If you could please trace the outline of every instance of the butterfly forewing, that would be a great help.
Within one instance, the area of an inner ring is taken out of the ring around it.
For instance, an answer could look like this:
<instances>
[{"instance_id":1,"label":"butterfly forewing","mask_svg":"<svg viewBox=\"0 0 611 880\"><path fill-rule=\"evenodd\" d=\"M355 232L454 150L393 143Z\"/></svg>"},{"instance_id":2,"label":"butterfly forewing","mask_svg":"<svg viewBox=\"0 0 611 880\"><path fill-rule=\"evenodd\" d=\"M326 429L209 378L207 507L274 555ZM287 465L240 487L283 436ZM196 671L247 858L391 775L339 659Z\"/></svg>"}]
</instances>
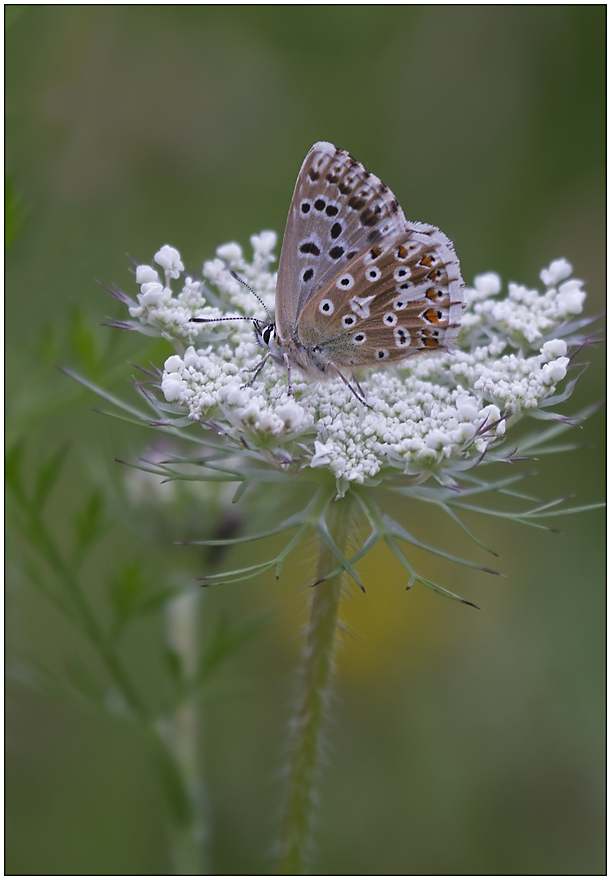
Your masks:
<instances>
[{"instance_id":1,"label":"butterfly forewing","mask_svg":"<svg viewBox=\"0 0 611 880\"><path fill-rule=\"evenodd\" d=\"M435 227L405 222L401 235L386 235L356 255L308 301L299 317L298 326L299 341L306 349L316 348L337 366L354 367L371 367L385 362L398 361L417 353L451 347L456 338L462 312L462 282L457 259L450 241Z\"/></svg>"},{"instance_id":2,"label":"butterfly forewing","mask_svg":"<svg viewBox=\"0 0 611 880\"><path fill-rule=\"evenodd\" d=\"M290 207L281 252L278 274L276 300L276 326L280 340L289 340L294 335L298 319L309 300L328 284L361 252L365 252L378 241L398 235L406 229L405 217L392 192L374 175L348 153L326 142L318 142L309 152L300 170Z\"/></svg>"}]
</instances>

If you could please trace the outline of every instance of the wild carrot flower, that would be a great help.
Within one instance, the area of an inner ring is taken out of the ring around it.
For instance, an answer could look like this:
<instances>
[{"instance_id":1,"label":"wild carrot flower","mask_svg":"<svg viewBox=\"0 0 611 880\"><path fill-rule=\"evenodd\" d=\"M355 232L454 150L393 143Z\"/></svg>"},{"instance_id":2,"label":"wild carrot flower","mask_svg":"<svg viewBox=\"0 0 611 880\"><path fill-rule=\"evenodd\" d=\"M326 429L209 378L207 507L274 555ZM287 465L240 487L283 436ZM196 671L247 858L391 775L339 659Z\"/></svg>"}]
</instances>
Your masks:
<instances>
[{"instance_id":1,"label":"wild carrot flower","mask_svg":"<svg viewBox=\"0 0 611 880\"><path fill-rule=\"evenodd\" d=\"M203 451L192 457L173 455L147 468L167 479L212 480L237 484L236 501L247 487L266 491L272 525L255 535L215 542L224 544L286 532L293 533L282 550L272 559L237 570L207 576L208 584L241 580L273 568L279 576L285 559L308 532L318 536L319 552L303 668L303 693L293 723L294 748L289 774L289 795L281 847L284 874L301 870L311 821L320 736L336 631L341 577L345 573L364 589L355 564L381 539L401 562L409 577L408 586L418 582L455 599L460 597L416 571L404 545L420 547L470 567L492 571L425 543L385 511L378 490L379 486L442 509L475 540L456 512L472 508L473 497L491 491L509 494L520 474L486 480L484 466L550 450L550 441L578 419L561 416L554 409L570 397L578 377L567 380L572 354L586 341L581 332L592 320L581 316L585 298L582 281L573 278L571 264L560 258L541 271L539 290L510 282L505 293L497 273L480 274L464 292L465 308L456 349L408 359L399 367L370 372L360 380L366 407L338 377L316 382L293 373L291 390L283 366L271 361L256 373L261 354L249 319L266 320L264 305L273 312L276 277L272 269L277 236L272 231L251 237L253 256L249 260L235 242L218 247L216 258L204 263L200 279L186 273L179 252L166 244L156 253L153 264L136 267L137 298L111 291L128 306L130 319L115 324L123 328L162 336L176 348L159 373L156 393L143 389L158 425L198 444ZM273 492L282 484L294 489L302 502L299 512L283 519ZM556 501L516 513L489 511L531 525L558 509ZM514 424L523 419L536 420L536 429L517 443L511 437ZM365 523L361 543L354 548L356 515ZM237 273L261 298L262 304L229 271Z\"/></svg>"}]
</instances>

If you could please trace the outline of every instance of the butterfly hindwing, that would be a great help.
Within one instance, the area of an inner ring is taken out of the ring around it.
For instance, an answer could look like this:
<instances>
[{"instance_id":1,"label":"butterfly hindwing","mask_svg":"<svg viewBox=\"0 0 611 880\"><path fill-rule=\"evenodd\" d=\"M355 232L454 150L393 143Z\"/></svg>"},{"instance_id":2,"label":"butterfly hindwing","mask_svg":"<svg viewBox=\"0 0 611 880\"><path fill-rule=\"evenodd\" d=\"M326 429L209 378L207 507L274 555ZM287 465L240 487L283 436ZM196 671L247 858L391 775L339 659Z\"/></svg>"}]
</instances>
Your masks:
<instances>
[{"instance_id":1,"label":"butterfly hindwing","mask_svg":"<svg viewBox=\"0 0 611 880\"><path fill-rule=\"evenodd\" d=\"M462 312L462 282L457 259L450 241L436 227L406 223L402 235L384 237L353 257L306 305L299 317L298 328L299 342L306 348L317 348L338 366L353 367L369 367L385 362L400 361L413 354L451 347L456 338Z\"/></svg>"}]
</instances>

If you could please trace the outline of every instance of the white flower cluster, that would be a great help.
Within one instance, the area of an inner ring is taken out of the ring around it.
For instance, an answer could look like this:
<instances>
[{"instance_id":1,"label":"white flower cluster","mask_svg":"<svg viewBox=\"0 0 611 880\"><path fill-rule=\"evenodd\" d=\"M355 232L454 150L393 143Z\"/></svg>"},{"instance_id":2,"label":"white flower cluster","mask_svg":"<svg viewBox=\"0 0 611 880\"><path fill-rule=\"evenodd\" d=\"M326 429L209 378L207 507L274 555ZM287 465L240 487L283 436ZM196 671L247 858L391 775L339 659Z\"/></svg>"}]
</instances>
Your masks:
<instances>
[{"instance_id":1,"label":"white flower cluster","mask_svg":"<svg viewBox=\"0 0 611 880\"><path fill-rule=\"evenodd\" d=\"M515 283L509 283L507 297L501 300L493 299L501 290L501 280L495 272L476 277L473 290L466 290L467 310L463 319L463 327L465 331L485 328L496 331L509 338L516 347L538 348L543 338L558 325L581 312L586 295L582 288L583 281L570 278L572 267L564 258L551 263L549 267L541 271L540 277L546 288L545 294Z\"/></svg>"},{"instance_id":2,"label":"white flower cluster","mask_svg":"<svg viewBox=\"0 0 611 880\"><path fill-rule=\"evenodd\" d=\"M192 343L201 332L201 327L189 323L195 310L204 318L217 318L223 315L219 309L207 307L203 294L203 283L186 276L181 292L174 296L170 286L171 280L179 278L184 270L184 266L176 249L166 245L155 254L154 260L164 271L164 283L160 282L159 273L153 267L144 265L138 267L136 271L136 280L140 287L140 292L137 296L138 305L134 305L129 308L130 315L145 325L151 325L160 331L166 338L174 339L183 338Z\"/></svg>"},{"instance_id":3,"label":"white flower cluster","mask_svg":"<svg viewBox=\"0 0 611 880\"><path fill-rule=\"evenodd\" d=\"M276 241L275 233L266 232L251 238L255 259L247 263L238 244L227 244L217 250L217 259L204 263L203 276L215 291L187 276L181 291L174 296L169 283L184 271L177 251L165 245L154 259L165 271L165 285L151 266L138 266L139 302L129 313L188 347L166 360L161 388L167 402L187 411L191 421L214 421L230 437L258 449L277 463L297 463L298 467L327 468L337 478L358 483L375 482L389 472L409 474L438 473L450 462L475 460L503 438L507 421L538 407L567 375L567 343L553 335L563 323L582 310L584 296L581 282L570 278L572 268L566 260L554 261L540 276L546 289L543 293L510 283L507 297L497 298L502 286L497 274L480 275L465 292L466 306L458 350L410 358L401 367L371 372L361 385L370 409L366 409L338 378L317 382L301 378L296 369L293 374L293 396L289 396L286 371L270 360L251 386L246 385L261 356L249 321L189 325L190 317L213 318L234 313L265 319L265 312L254 296L233 278L227 268L235 269L272 309L276 277L269 269ZM208 302L226 303L223 312Z\"/></svg>"}]
</instances>

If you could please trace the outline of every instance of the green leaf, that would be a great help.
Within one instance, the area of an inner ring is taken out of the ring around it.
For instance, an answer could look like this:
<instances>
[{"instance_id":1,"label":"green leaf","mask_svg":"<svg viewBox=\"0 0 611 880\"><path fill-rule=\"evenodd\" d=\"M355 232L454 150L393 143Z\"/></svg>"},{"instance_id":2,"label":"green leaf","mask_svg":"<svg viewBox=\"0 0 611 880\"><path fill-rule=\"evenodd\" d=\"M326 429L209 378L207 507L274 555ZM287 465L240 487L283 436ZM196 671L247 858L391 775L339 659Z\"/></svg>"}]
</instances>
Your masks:
<instances>
[{"instance_id":1,"label":"green leaf","mask_svg":"<svg viewBox=\"0 0 611 880\"><path fill-rule=\"evenodd\" d=\"M224 546L245 543L251 541L255 541L282 533L298 526L303 522L303 514L300 513L289 517L279 525L269 530L255 534L246 535L235 538L198 540L188 542L189 546Z\"/></svg>"},{"instance_id":2,"label":"green leaf","mask_svg":"<svg viewBox=\"0 0 611 880\"><path fill-rule=\"evenodd\" d=\"M449 553L419 540L405 530L403 526L397 522L388 515L384 514L381 519L385 529L384 536L388 534L392 536L436 555L440 557L464 566L484 572L501 576L499 572Z\"/></svg>"},{"instance_id":3,"label":"green leaf","mask_svg":"<svg viewBox=\"0 0 611 880\"><path fill-rule=\"evenodd\" d=\"M147 413L142 412L79 374L65 367L60 367L62 372L110 403L128 415L100 409L96 411L141 427L149 427L154 426ZM181 430L178 428L167 425L161 428L161 431L174 437L178 437L188 442L214 449L226 455L227 449L223 444L211 439L204 434Z\"/></svg>"},{"instance_id":4,"label":"green leaf","mask_svg":"<svg viewBox=\"0 0 611 880\"><path fill-rule=\"evenodd\" d=\"M428 587L439 594L469 606L479 609L475 603L465 599L418 574L401 551L392 537L388 534L384 536L385 542L393 554L410 574L410 579L407 588L411 588L416 581Z\"/></svg>"},{"instance_id":5,"label":"green leaf","mask_svg":"<svg viewBox=\"0 0 611 880\"><path fill-rule=\"evenodd\" d=\"M360 577L347 557L343 554L341 550L335 543L329 532L325 521L322 518L319 524L315 526L315 530L325 544L340 563L341 567L355 582L363 592L366 592L364 586Z\"/></svg>"},{"instance_id":6,"label":"green leaf","mask_svg":"<svg viewBox=\"0 0 611 880\"><path fill-rule=\"evenodd\" d=\"M107 525L104 516L104 501L101 493L98 489L94 489L83 507L74 518L76 537L75 553L79 555L86 551L105 530Z\"/></svg>"},{"instance_id":7,"label":"green leaf","mask_svg":"<svg viewBox=\"0 0 611 880\"><path fill-rule=\"evenodd\" d=\"M116 578L111 581L109 586L110 596L114 614L113 629L113 635L116 637L127 621L136 611L140 594L147 588L140 563L136 562L127 562Z\"/></svg>"},{"instance_id":8,"label":"green leaf","mask_svg":"<svg viewBox=\"0 0 611 880\"><path fill-rule=\"evenodd\" d=\"M80 660L74 658L69 660L64 664L67 679L79 694L98 708L106 712L107 701L105 689Z\"/></svg>"},{"instance_id":9,"label":"green leaf","mask_svg":"<svg viewBox=\"0 0 611 880\"><path fill-rule=\"evenodd\" d=\"M43 464L38 471L32 500L34 505L41 509L48 497L56 482L64 462L67 452L67 448L63 447L51 455Z\"/></svg>"},{"instance_id":10,"label":"green leaf","mask_svg":"<svg viewBox=\"0 0 611 880\"><path fill-rule=\"evenodd\" d=\"M52 603L67 617L74 622L75 618L74 611L68 600L58 593L48 584L48 577L43 575L32 560L26 560L24 564L24 571L33 586L38 589L45 598Z\"/></svg>"},{"instance_id":11,"label":"green leaf","mask_svg":"<svg viewBox=\"0 0 611 880\"><path fill-rule=\"evenodd\" d=\"M216 626L207 641L194 678L194 682L201 685L217 667L229 657L237 652L243 645L254 637L271 619L272 615L268 614L230 627L224 618L220 618Z\"/></svg>"},{"instance_id":12,"label":"green leaf","mask_svg":"<svg viewBox=\"0 0 611 880\"><path fill-rule=\"evenodd\" d=\"M22 685L41 693L55 701L59 699L74 705L74 694L67 688L65 683L47 669L34 661L25 661L20 661L7 663L7 676Z\"/></svg>"},{"instance_id":13,"label":"green leaf","mask_svg":"<svg viewBox=\"0 0 611 880\"><path fill-rule=\"evenodd\" d=\"M204 586L209 586L215 584L223 584L234 583L252 578L267 571L277 565L277 557L264 563L260 563L234 570L207 575L201 578Z\"/></svg>"},{"instance_id":14,"label":"green leaf","mask_svg":"<svg viewBox=\"0 0 611 880\"><path fill-rule=\"evenodd\" d=\"M8 488L12 491L17 499L24 504L25 501L25 493L22 481L21 470L23 456L24 444L23 440L17 440L7 451L5 465L5 477Z\"/></svg>"},{"instance_id":15,"label":"green leaf","mask_svg":"<svg viewBox=\"0 0 611 880\"><path fill-rule=\"evenodd\" d=\"M186 784L176 761L157 732L151 732L151 740L154 763L165 797L166 802L175 823L181 827L187 827L192 823L194 816L193 806L190 800Z\"/></svg>"},{"instance_id":16,"label":"green leaf","mask_svg":"<svg viewBox=\"0 0 611 880\"><path fill-rule=\"evenodd\" d=\"M41 334L39 344L39 352L41 360L46 364L54 364L60 354L61 348L59 337L55 327L50 321L44 325Z\"/></svg>"},{"instance_id":17,"label":"green leaf","mask_svg":"<svg viewBox=\"0 0 611 880\"><path fill-rule=\"evenodd\" d=\"M167 587L158 590L147 596L142 597L138 603L137 608L137 614L141 615L152 612L176 596L178 591L175 588Z\"/></svg>"},{"instance_id":18,"label":"green leaf","mask_svg":"<svg viewBox=\"0 0 611 880\"><path fill-rule=\"evenodd\" d=\"M131 619L152 612L176 595L176 589L169 587L161 588L150 592L141 564L136 561L130 561L124 565L117 577L110 584L110 595L113 612L113 620L111 628L111 638L118 638L126 624Z\"/></svg>"},{"instance_id":19,"label":"green leaf","mask_svg":"<svg viewBox=\"0 0 611 880\"><path fill-rule=\"evenodd\" d=\"M179 653L173 647L167 646L164 651L164 658L166 667L172 679L176 682L180 682L183 678L183 674L184 672L182 659Z\"/></svg>"},{"instance_id":20,"label":"green leaf","mask_svg":"<svg viewBox=\"0 0 611 880\"><path fill-rule=\"evenodd\" d=\"M86 368L88 372L95 371L98 363L96 348L95 335L89 321L80 308L73 308L69 337L69 340L74 354L80 364Z\"/></svg>"}]
</instances>

